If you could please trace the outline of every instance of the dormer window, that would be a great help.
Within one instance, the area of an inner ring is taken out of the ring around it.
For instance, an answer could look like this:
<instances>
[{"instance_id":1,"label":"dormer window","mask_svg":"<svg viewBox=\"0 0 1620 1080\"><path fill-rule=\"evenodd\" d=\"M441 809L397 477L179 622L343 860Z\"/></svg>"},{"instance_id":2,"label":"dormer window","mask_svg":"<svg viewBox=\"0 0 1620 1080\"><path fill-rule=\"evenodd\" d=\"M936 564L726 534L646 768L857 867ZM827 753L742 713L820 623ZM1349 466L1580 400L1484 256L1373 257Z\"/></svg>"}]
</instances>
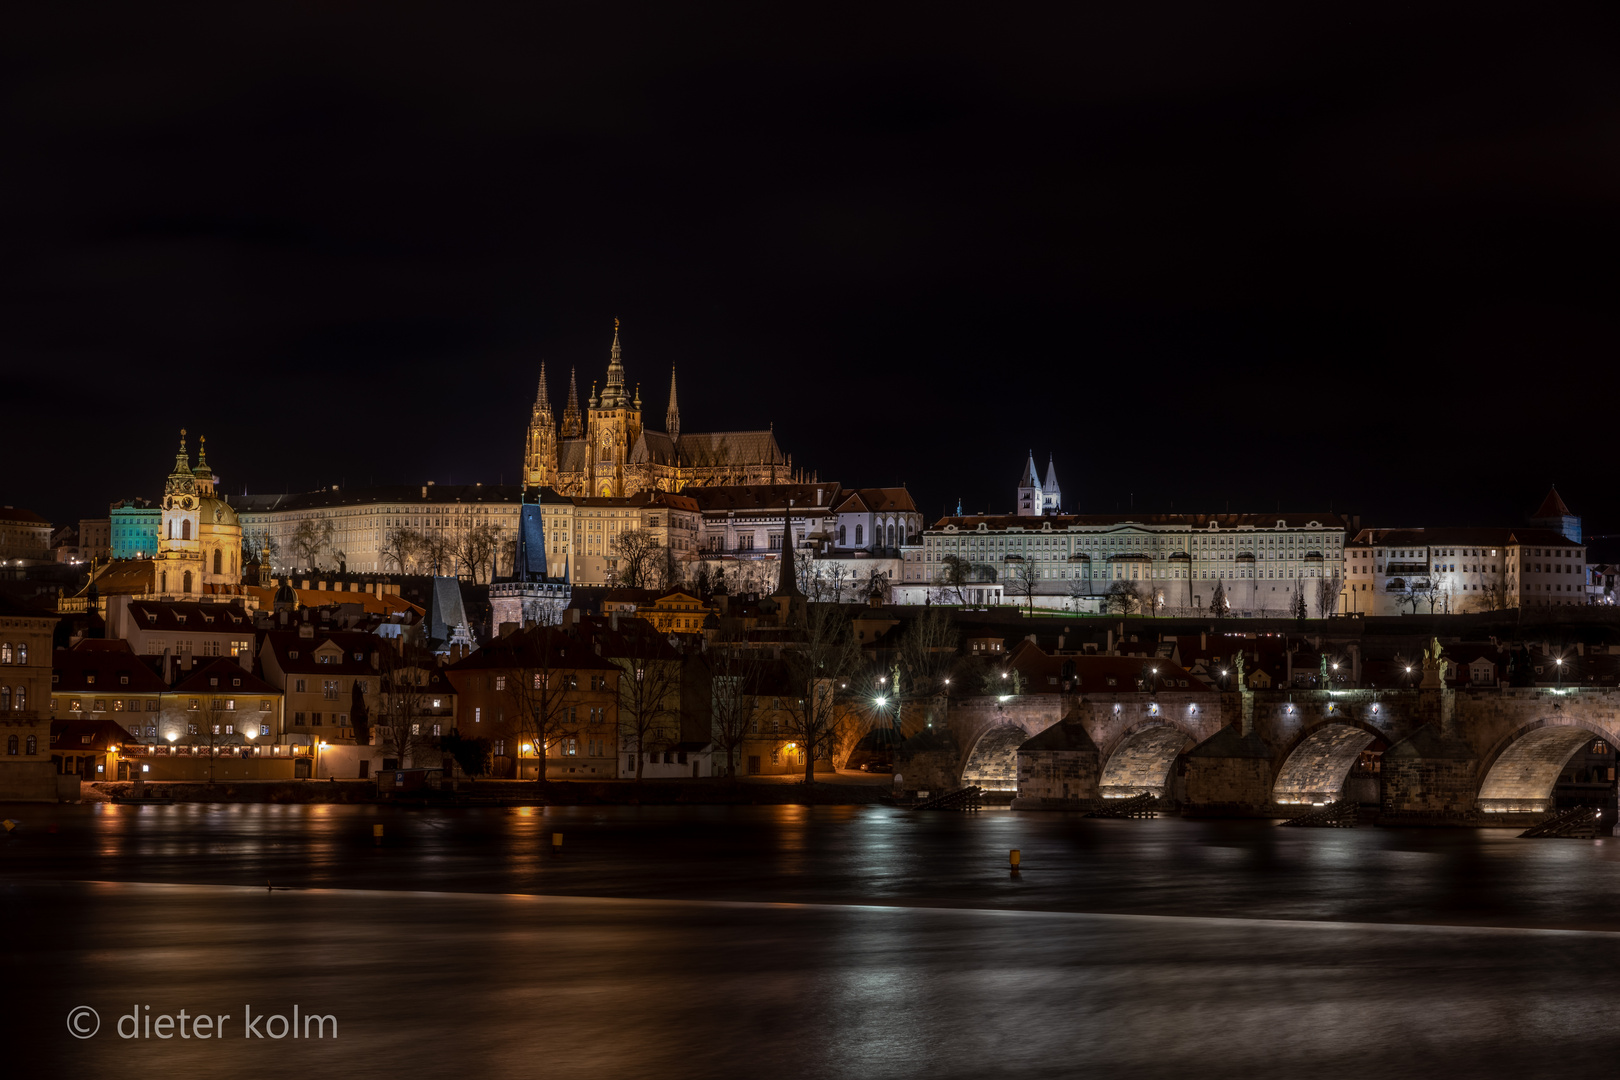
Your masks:
<instances>
[{"instance_id":1,"label":"dormer window","mask_svg":"<svg viewBox=\"0 0 1620 1080\"><path fill-rule=\"evenodd\" d=\"M187 616L183 614L178 614L176 617L177 622L184 625L187 621Z\"/></svg>"},{"instance_id":2,"label":"dormer window","mask_svg":"<svg viewBox=\"0 0 1620 1080\"><path fill-rule=\"evenodd\" d=\"M299 653L297 650L293 650L288 653L290 660L297 660L299 657Z\"/></svg>"},{"instance_id":3,"label":"dormer window","mask_svg":"<svg viewBox=\"0 0 1620 1080\"><path fill-rule=\"evenodd\" d=\"M147 612L147 618L150 623L155 623L157 620L157 616L155 612Z\"/></svg>"},{"instance_id":4,"label":"dormer window","mask_svg":"<svg viewBox=\"0 0 1620 1080\"><path fill-rule=\"evenodd\" d=\"M120 685L128 685L129 681L128 675L121 674L119 677Z\"/></svg>"},{"instance_id":5,"label":"dormer window","mask_svg":"<svg viewBox=\"0 0 1620 1080\"><path fill-rule=\"evenodd\" d=\"M86 685L94 685L96 681L96 677L94 673L88 673L86 676Z\"/></svg>"},{"instance_id":6,"label":"dormer window","mask_svg":"<svg viewBox=\"0 0 1620 1080\"><path fill-rule=\"evenodd\" d=\"M217 676L211 676L209 680L210 687L216 687L220 684Z\"/></svg>"}]
</instances>

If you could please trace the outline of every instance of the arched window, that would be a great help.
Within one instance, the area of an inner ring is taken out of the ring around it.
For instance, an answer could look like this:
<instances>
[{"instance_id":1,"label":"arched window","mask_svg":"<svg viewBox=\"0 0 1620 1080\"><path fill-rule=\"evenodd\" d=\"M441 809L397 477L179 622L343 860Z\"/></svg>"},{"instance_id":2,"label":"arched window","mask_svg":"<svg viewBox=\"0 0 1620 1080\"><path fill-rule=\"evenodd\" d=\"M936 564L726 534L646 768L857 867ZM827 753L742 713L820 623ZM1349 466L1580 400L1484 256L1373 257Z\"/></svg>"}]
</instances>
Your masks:
<instances>
[{"instance_id":1,"label":"arched window","mask_svg":"<svg viewBox=\"0 0 1620 1080\"><path fill-rule=\"evenodd\" d=\"M188 570L184 572L183 579L183 592L188 594L192 592L192 572Z\"/></svg>"},{"instance_id":2,"label":"arched window","mask_svg":"<svg viewBox=\"0 0 1620 1080\"><path fill-rule=\"evenodd\" d=\"M37 736L33 735L29 735L26 739L26 754L33 755L37 754Z\"/></svg>"},{"instance_id":3,"label":"arched window","mask_svg":"<svg viewBox=\"0 0 1620 1080\"><path fill-rule=\"evenodd\" d=\"M16 688L14 698L14 709L19 711L26 709L26 687L20 686Z\"/></svg>"},{"instance_id":4,"label":"arched window","mask_svg":"<svg viewBox=\"0 0 1620 1080\"><path fill-rule=\"evenodd\" d=\"M214 550L213 565L213 572L216 576L222 574L222 563L223 553L221 549L217 548Z\"/></svg>"},{"instance_id":5,"label":"arched window","mask_svg":"<svg viewBox=\"0 0 1620 1080\"><path fill-rule=\"evenodd\" d=\"M17 755L19 751L19 739L17 735L13 734L8 737L7 746L7 753L10 755Z\"/></svg>"},{"instance_id":6,"label":"arched window","mask_svg":"<svg viewBox=\"0 0 1620 1080\"><path fill-rule=\"evenodd\" d=\"M838 527L838 542L839 546L847 546L847 541L846 528L843 524Z\"/></svg>"},{"instance_id":7,"label":"arched window","mask_svg":"<svg viewBox=\"0 0 1620 1080\"><path fill-rule=\"evenodd\" d=\"M174 531L173 522L172 520L167 523L168 538L172 540L174 537Z\"/></svg>"},{"instance_id":8,"label":"arched window","mask_svg":"<svg viewBox=\"0 0 1620 1080\"><path fill-rule=\"evenodd\" d=\"M13 647L11 643L0 643L0 663L9 664L13 662Z\"/></svg>"},{"instance_id":9,"label":"arched window","mask_svg":"<svg viewBox=\"0 0 1620 1080\"><path fill-rule=\"evenodd\" d=\"M189 519L182 520L182 540L191 540L191 524Z\"/></svg>"},{"instance_id":10,"label":"arched window","mask_svg":"<svg viewBox=\"0 0 1620 1080\"><path fill-rule=\"evenodd\" d=\"M855 528L855 544L858 548L862 545L863 539L863 525L857 524Z\"/></svg>"},{"instance_id":11,"label":"arched window","mask_svg":"<svg viewBox=\"0 0 1620 1080\"><path fill-rule=\"evenodd\" d=\"M160 572L160 593L167 593L167 575L166 571Z\"/></svg>"},{"instance_id":12,"label":"arched window","mask_svg":"<svg viewBox=\"0 0 1620 1080\"><path fill-rule=\"evenodd\" d=\"M27 643L18 643L17 650L17 663L26 665L28 661L27 654Z\"/></svg>"},{"instance_id":13,"label":"arched window","mask_svg":"<svg viewBox=\"0 0 1620 1080\"><path fill-rule=\"evenodd\" d=\"M887 528L888 546L891 548L895 547L895 527L891 522Z\"/></svg>"}]
</instances>

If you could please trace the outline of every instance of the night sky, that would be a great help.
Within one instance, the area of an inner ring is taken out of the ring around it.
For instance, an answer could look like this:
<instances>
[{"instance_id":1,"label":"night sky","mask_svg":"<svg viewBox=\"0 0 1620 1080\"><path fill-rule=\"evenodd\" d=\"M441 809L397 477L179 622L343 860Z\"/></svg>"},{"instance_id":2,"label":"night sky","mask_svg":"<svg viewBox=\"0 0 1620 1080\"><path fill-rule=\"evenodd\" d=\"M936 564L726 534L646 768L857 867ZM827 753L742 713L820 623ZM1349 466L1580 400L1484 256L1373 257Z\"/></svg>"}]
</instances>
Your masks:
<instances>
[{"instance_id":1,"label":"night sky","mask_svg":"<svg viewBox=\"0 0 1620 1080\"><path fill-rule=\"evenodd\" d=\"M1518 524L1555 480L1591 533L1620 529L1609 495L1620 153L1620 63L1614 10L1377 7L1093 5L1010 14L999 4L881 14L869 5L554 9L308 5L153 10L148 4L70 13L0 34L0 360L6 385L1 498L61 521L105 514L109 499L160 494L180 426L207 436L211 463L234 494L388 482L514 482L541 360L559 408L570 364L587 388L603 375L615 316L649 426L662 427L670 365L678 364L684 429L774 428L795 462L849 486L907 483L930 520L950 507L1008 512L1026 452L1055 453L1067 509L1355 511L1367 525Z\"/></svg>"}]
</instances>

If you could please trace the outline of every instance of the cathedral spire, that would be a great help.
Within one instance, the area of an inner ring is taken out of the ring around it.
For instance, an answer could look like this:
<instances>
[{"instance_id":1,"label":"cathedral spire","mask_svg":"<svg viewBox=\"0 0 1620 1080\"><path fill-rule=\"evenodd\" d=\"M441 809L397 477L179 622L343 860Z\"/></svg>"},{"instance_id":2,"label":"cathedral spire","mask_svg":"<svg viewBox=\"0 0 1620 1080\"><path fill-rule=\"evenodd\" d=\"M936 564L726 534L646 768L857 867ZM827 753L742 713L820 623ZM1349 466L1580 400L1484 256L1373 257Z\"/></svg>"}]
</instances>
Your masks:
<instances>
[{"instance_id":1,"label":"cathedral spire","mask_svg":"<svg viewBox=\"0 0 1620 1080\"><path fill-rule=\"evenodd\" d=\"M186 429L182 428L180 432L180 438L175 467L175 472L191 472L190 457L186 445Z\"/></svg>"},{"instance_id":2,"label":"cathedral spire","mask_svg":"<svg viewBox=\"0 0 1620 1080\"><path fill-rule=\"evenodd\" d=\"M666 415L666 430L672 442L678 441L679 437L680 421L677 401L676 372L674 366L672 365L669 399Z\"/></svg>"},{"instance_id":3,"label":"cathedral spire","mask_svg":"<svg viewBox=\"0 0 1620 1080\"><path fill-rule=\"evenodd\" d=\"M534 406L534 417L539 418L544 418L548 423L551 419L551 407L549 401L547 382L546 365L542 361L540 369L539 382L537 396Z\"/></svg>"},{"instance_id":4,"label":"cathedral spire","mask_svg":"<svg viewBox=\"0 0 1620 1080\"><path fill-rule=\"evenodd\" d=\"M560 434L562 438L578 438L583 436L583 428L575 368L571 368L568 394L563 414Z\"/></svg>"},{"instance_id":5,"label":"cathedral spire","mask_svg":"<svg viewBox=\"0 0 1620 1080\"><path fill-rule=\"evenodd\" d=\"M615 327L606 379L601 399L602 407L607 408L622 406L625 402L624 372L619 334L619 320L615 318Z\"/></svg>"}]
</instances>

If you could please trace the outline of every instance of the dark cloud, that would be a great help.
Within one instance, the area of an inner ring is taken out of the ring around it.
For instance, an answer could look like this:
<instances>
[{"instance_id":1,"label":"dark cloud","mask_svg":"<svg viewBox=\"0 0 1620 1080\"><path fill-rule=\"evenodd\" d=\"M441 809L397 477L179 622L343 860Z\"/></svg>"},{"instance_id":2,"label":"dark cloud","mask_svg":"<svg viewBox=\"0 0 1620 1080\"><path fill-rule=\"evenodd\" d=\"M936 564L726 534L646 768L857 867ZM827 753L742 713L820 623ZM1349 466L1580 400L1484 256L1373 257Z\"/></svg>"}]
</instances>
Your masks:
<instances>
[{"instance_id":1,"label":"dark cloud","mask_svg":"<svg viewBox=\"0 0 1620 1080\"><path fill-rule=\"evenodd\" d=\"M670 363L680 364L686 427L775 426L797 461L847 483L908 482L930 515L961 497L970 509L1008 507L1024 452L1055 450L1067 500L1087 509L1326 506L1398 524L1516 520L1554 479L1593 526L1618 528L1606 500L1603 384L1613 346L1620 109L1612 14L1455 6L1273 10L1226 5L1085 12L842 8L429 8L309 6L159 14L127 7L22 27L0 37L0 361L8 387L5 499L66 520L159 485L178 426L204 431L228 490L514 475L538 362L599 379L613 316L624 318L627 367L660 418Z\"/></svg>"}]
</instances>

